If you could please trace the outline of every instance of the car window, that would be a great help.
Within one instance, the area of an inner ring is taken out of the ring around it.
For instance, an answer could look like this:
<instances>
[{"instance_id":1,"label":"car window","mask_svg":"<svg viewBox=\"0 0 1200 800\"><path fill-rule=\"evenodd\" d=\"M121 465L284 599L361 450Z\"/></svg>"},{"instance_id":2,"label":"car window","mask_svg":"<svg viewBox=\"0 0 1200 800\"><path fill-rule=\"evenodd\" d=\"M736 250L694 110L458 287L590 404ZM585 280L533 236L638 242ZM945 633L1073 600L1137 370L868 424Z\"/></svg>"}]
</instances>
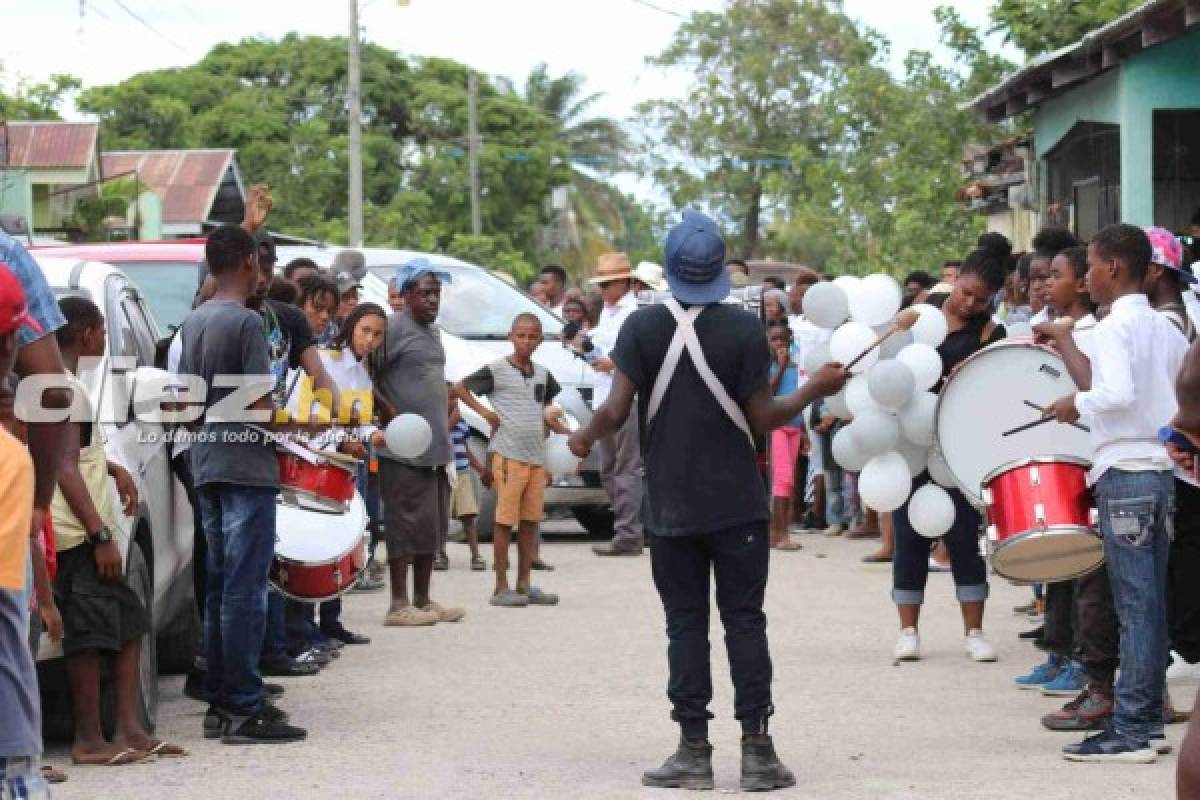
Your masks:
<instances>
[{"instance_id":1,"label":"car window","mask_svg":"<svg viewBox=\"0 0 1200 800\"><path fill-rule=\"evenodd\" d=\"M563 321L523 292L480 268L457 265L441 264L437 267L451 274L451 282L443 286L442 302L437 323L447 332L466 339L507 338L513 318L522 313L532 313L541 320L544 335L557 337L561 332ZM396 272L397 266L372 266L370 271L386 283L390 281Z\"/></svg>"},{"instance_id":2,"label":"car window","mask_svg":"<svg viewBox=\"0 0 1200 800\"><path fill-rule=\"evenodd\" d=\"M105 315L109 339L109 355L113 357L131 357L140 361L137 339L133 331L132 323L123 308L126 291L125 281L115 278L110 278L107 287L107 299Z\"/></svg>"},{"instance_id":3,"label":"car window","mask_svg":"<svg viewBox=\"0 0 1200 800\"><path fill-rule=\"evenodd\" d=\"M148 305L156 322L167 329L179 326L191 310L196 290L196 262L130 262L108 261L121 269L135 286Z\"/></svg>"}]
</instances>

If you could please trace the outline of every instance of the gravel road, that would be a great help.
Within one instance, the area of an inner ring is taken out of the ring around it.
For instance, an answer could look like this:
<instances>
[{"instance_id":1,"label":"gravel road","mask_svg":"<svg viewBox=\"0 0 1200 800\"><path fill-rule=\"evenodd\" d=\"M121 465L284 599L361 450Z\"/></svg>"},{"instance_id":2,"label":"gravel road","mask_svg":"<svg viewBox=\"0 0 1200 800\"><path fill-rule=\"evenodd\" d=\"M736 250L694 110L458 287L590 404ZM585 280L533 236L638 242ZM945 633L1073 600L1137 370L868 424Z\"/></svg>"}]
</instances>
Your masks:
<instances>
[{"instance_id":1,"label":"gravel road","mask_svg":"<svg viewBox=\"0 0 1200 800\"><path fill-rule=\"evenodd\" d=\"M603 798L666 797L666 792L639 787L640 770L665 758L677 739L664 694L666 671L662 613L649 576L649 559L596 559L583 539L565 538L548 543L543 554L558 570L537 575L543 587L563 596L559 608L498 609L487 606L491 574L468 572L464 546L451 544L452 570L435 575L435 599L469 609L464 622L423 629L383 629L384 594L349 595L345 613L348 626L373 636L372 645L351 649L318 677L291 680L281 704L310 735L301 745L238 748L205 741L199 736L203 707L181 696L182 676L163 677L159 733L192 749L191 757L122 768L72 767L61 745L50 752L51 761L70 772L70 781L55 789L56 798L177 800L231 798ZM1012 678L1036 662L1034 651L1015 637L1026 624L1010 612L1029 592L995 578L987 629L1000 654L999 664L974 664L964 656L950 575L932 575L923 633L925 661L895 666L890 655L896 629L888 570L858 562L875 544L806 536L803 552L774 554L768 600L777 710L771 726L781 755L799 776L799 786L779 796L801 798L972 798L1165 798L1173 795L1175 755L1148 766L1077 765L1063 761L1057 751L1071 736L1043 731L1037 719L1062 701L1013 689ZM719 625L714 613L715 715L711 731L719 791L731 794L738 783L738 733ZM1191 708L1196 685L1171 684L1176 704ZM1172 726L1167 734L1177 748L1184 726Z\"/></svg>"}]
</instances>

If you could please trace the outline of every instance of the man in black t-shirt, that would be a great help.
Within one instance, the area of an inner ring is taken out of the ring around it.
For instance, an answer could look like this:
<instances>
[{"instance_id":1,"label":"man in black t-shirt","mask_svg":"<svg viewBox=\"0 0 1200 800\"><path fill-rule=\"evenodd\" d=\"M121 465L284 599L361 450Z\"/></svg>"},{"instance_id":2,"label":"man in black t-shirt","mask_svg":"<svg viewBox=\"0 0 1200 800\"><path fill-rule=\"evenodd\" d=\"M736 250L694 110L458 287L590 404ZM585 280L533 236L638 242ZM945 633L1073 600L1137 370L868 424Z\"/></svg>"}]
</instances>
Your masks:
<instances>
[{"instance_id":1,"label":"man in black t-shirt","mask_svg":"<svg viewBox=\"0 0 1200 800\"><path fill-rule=\"evenodd\" d=\"M638 400L645 474L643 521L651 551L653 576L667 617L669 672L668 695L682 735L678 750L660 767L643 774L644 786L712 789L711 747L706 738L712 692L708 637L710 571L714 576L736 694L736 715L743 727L741 788L764 791L794 785L794 775L778 761L766 724L773 710L770 689L772 671L763 608L769 561L768 498L758 473L752 437L788 423L816 398L837 392L846 382L840 365L824 365L798 392L773 398L768 379L770 357L762 327L756 316L720 302L729 294L730 278L724 267L725 247L714 222L697 212L687 212L666 238L666 265L672 300L637 311L626 320L611 356L616 368L612 391L589 425L572 436L571 449L584 457L598 439L619 429ZM687 326L693 326L696 338L669 369L671 343L677 333L687 341Z\"/></svg>"}]
</instances>

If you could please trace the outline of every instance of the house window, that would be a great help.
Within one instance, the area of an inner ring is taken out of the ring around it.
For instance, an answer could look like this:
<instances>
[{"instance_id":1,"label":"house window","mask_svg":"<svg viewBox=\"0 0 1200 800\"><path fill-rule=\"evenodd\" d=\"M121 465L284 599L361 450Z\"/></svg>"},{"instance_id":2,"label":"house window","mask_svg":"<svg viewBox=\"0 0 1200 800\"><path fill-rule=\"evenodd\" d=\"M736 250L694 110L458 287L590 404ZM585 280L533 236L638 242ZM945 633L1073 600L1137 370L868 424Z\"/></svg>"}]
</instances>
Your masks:
<instances>
[{"instance_id":1,"label":"house window","mask_svg":"<svg viewBox=\"0 0 1200 800\"><path fill-rule=\"evenodd\" d=\"M1067 227L1082 239L1089 239L1102 227L1120 221L1120 128L1116 125L1081 121L1046 155L1047 187L1045 223Z\"/></svg>"},{"instance_id":2,"label":"house window","mask_svg":"<svg viewBox=\"0 0 1200 800\"><path fill-rule=\"evenodd\" d=\"M1186 230L1193 216L1200 208L1200 140L1196 139L1200 127L1200 110L1168 110L1153 112L1153 171L1154 217L1155 224L1177 232Z\"/></svg>"}]
</instances>

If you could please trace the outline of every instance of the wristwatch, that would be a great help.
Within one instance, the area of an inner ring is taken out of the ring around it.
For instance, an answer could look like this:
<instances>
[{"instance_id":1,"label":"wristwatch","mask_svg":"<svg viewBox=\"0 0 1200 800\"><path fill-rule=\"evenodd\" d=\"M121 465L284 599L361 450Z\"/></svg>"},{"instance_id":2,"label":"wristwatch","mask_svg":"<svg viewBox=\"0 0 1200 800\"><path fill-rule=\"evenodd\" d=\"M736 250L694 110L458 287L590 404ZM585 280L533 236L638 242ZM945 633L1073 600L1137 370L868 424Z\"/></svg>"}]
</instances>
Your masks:
<instances>
[{"instance_id":1,"label":"wristwatch","mask_svg":"<svg viewBox=\"0 0 1200 800\"><path fill-rule=\"evenodd\" d=\"M94 545L99 545L106 544L113 541L113 535L111 530L106 526L93 533L88 534L88 540Z\"/></svg>"}]
</instances>

